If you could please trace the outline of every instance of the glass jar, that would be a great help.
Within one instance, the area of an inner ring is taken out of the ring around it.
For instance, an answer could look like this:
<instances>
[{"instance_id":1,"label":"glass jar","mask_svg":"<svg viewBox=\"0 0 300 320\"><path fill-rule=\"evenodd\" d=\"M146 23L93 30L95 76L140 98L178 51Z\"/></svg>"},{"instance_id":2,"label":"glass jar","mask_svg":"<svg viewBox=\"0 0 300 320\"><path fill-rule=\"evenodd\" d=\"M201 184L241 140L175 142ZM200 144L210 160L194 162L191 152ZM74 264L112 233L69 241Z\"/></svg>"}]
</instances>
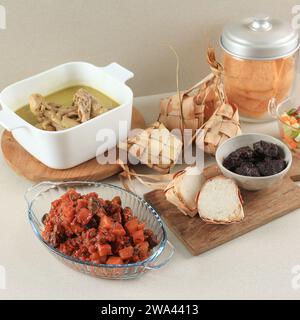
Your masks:
<instances>
[{"instance_id":1,"label":"glass jar","mask_svg":"<svg viewBox=\"0 0 300 320\"><path fill-rule=\"evenodd\" d=\"M277 102L281 102L288 97L292 89L295 77L299 44L299 39L298 32L291 27L290 23L263 15L252 18L247 18L241 21L231 23L225 26L220 40L221 46L224 51L223 63L224 67L224 81L225 91L229 102L236 105L239 109L242 120L256 122L272 120L268 113L268 103L271 98L275 98Z\"/></svg>"}]
</instances>

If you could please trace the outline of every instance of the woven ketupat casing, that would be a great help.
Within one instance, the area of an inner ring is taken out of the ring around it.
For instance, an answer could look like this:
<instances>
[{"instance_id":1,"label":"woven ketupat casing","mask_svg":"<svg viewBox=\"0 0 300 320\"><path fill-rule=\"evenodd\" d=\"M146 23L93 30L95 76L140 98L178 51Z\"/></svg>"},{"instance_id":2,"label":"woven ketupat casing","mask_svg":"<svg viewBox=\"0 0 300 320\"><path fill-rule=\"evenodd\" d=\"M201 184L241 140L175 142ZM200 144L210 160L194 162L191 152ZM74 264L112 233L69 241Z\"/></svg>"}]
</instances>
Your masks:
<instances>
[{"instance_id":1,"label":"woven ketupat casing","mask_svg":"<svg viewBox=\"0 0 300 320\"><path fill-rule=\"evenodd\" d=\"M214 155L219 145L228 139L234 136L241 134L241 130L240 126L238 109L230 104L223 103L215 112L207 122L203 126L202 130L204 130L203 134L201 135L201 139L204 140L204 152ZM200 146L203 145L196 139L196 144Z\"/></svg>"},{"instance_id":2,"label":"woven ketupat casing","mask_svg":"<svg viewBox=\"0 0 300 320\"><path fill-rule=\"evenodd\" d=\"M129 139L125 142L120 144L119 148L128 150L128 154L139 160L143 164L161 173L168 173L170 170L176 163L182 149L182 141L174 135L160 122L156 122L139 134Z\"/></svg>"}]
</instances>

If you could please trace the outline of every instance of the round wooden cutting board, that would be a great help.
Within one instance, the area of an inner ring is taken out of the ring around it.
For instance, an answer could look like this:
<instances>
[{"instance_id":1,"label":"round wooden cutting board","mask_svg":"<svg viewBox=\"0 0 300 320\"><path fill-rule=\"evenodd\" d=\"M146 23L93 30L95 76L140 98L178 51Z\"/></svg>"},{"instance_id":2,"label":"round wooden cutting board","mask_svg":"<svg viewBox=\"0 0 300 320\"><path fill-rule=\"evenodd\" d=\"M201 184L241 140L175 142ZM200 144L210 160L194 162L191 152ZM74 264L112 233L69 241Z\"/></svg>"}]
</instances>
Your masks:
<instances>
[{"instance_id":1,"label":"round wooden cutting board","mask_svg":"<svg viewBox=\"0 0 300 320\"><path fill-rule=\"evenodd\" d=\"M59 170L51 169L43 164L31 155L20 145L19 145L10 132L4 131L1 141L1 146L4 157L8 164L17 174L22 176L29 180L36 182L45 181L67 181L74 180L85 181L83 180L92 181L99 181L112 176L120 172L121 170L120 166L116 164L99 165L95 158L71 169ZM132 121L132 128L145 128L145 122L143 117L137 109L133 108Z\"/></svg>"}]
</instances>

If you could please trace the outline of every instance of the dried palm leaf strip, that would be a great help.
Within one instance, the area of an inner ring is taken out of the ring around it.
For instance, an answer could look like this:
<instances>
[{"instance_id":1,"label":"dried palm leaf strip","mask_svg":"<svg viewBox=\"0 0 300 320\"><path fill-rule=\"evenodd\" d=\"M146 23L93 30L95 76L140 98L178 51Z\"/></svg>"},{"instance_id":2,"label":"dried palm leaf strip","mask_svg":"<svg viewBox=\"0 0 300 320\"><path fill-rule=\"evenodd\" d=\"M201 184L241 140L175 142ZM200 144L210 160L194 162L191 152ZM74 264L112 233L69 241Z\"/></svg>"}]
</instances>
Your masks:
<instances>
[{"instance_id":1,"label":"dried palm leaf strip","mask_svg":"<svg viewBox=\"0 0 300 320\"><path fill-rule=\"evenodd\" d=\"M179 60L177 54L177 93L170 97L162 99L160 105L160 114L158 120L164 124L169 130L178 129L184 130L185 129L192 129L193 133L203 125L208 120L215 110L222 102L219 87L221 87L221 76L223 72L223 68L216 60L214 49L209 48L207 52L207 60L210 66L212 72L207 76L189 89L179 93L178 82L178 70Z\"/></svg>"}]
</instances>

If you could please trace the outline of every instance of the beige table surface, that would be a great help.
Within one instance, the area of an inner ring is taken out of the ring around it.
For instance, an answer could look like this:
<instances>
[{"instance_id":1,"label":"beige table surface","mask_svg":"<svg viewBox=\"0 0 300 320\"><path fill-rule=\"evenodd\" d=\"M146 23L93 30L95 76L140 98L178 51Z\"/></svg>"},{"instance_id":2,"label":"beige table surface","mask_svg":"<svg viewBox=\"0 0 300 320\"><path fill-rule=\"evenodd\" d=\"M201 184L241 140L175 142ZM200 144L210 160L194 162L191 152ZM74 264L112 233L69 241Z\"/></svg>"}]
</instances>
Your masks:
<instances>
[{"instance_id":1,"label":"beige table surface","mask_svg":"<svg viewBox=\"0 0 300 320\"><path fill-rule=\"evenodd\" d=\"M6 269L6 290L0 290L0 299L253 299L283 299L287 298L296 299L300 298L300 290L293 289L292 282L293 277L292 268L296 265L300 265L300 210L296 211L228 243L196 257L192 256L170 231L168 234L169 238L177 249L170 264L161 270L149 272L139 279L126 281L111 281L93 278L76 272L66 267L50 255L34 236L27 220L25 202L23 198L24 192L32 183L18 176L8 168L1 154L0 156L0 264ZM148 122L155 120L158 110L158 103L160 96L135 98L135 106L140 109ZM277 135L276 122L265 124L242 124L243 132L262 132ZM109 183L119 184L118 178L110 178Z\"/></svg>"}]
</instances>

